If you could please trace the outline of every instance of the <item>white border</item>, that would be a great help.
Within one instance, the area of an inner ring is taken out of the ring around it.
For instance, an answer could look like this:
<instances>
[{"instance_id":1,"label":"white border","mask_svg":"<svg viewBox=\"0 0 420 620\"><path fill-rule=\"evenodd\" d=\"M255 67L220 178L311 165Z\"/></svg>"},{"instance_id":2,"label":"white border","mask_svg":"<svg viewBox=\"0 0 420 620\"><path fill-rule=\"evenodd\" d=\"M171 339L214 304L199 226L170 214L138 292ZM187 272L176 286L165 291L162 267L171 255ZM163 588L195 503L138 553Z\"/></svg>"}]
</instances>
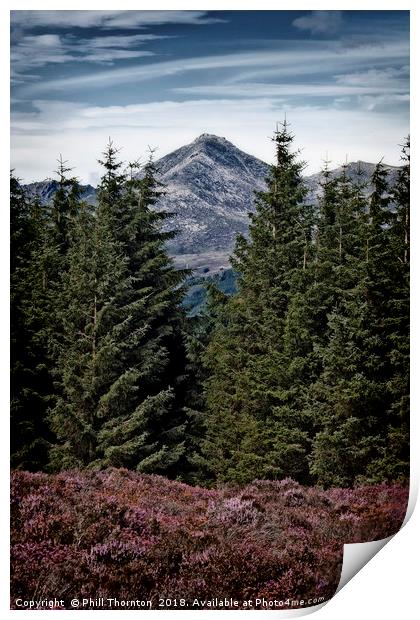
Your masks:
<instances>
[{"instance_id":1,"label":"white border","mask_svg":"<svg viewBox=\"0 0 420 620\"><path fill-rule=\"evenodd\" d=\"M418 565L416 552L419 548L420 513L419 508L400 533L390 541L386 548L352 579L350 587L346 587L318 612L319 619L347 620L357 615L362 618L376 617L385 619L402 618L409 620L418 616ZM9 344L8 325L8 208L9 159L10 143L8 130L9 120L9 99L8 95L9 73L9 10L51 10L55 9L92 10L111 10L116 8L116 3L105 0L75 0L58 4L52 1L35 2L6 0L0 9L1 73L3 91L0 100L0 106L3 122L0 175L2 198L0 234L0 284L2 288L1 320L0 391L2 402L3 425L1 435L5 444L2 452L4 473L2 477L3 507L8 506L8 413L9 368L8 353ZM149 2L119 0L118 9L189 10L411 10L411 57L417 61L419 49L418 11L413 0L401 2L356 0L351 2L323 1L318 3L296 1L287 3L262 0L258 2L219 0L209 2L189 1L176 2L157 0ZM419 282L418 278L419 260L418 238L420 210L417 206L419 202L417 157L415 147L412 159L414 167L412 190L412 232L414 239L412 254L412 393L411 486L416 496L418 488L420 465L419 427L419 392L415 374L419 364ZM2 509L2 561L0 571L0 606L7 616L15 612L9 610L9 574L6 559L8 555L8 510ZM416 64L412 73L411 105L413 110L418 109L418 68ZM418 144L417 115L413 114L411 120L411 134L414 145ZM237 614L237 612L205 611L206 618L220 618L220 614ZM188 611L188 618L195 617L202 612ZM151 613L165 616L168 612L152 611ZM288 612L282 611L275 615L284 618ZM415 500L411 492L410 505ZM302 610L308 613L317 608ZM84 616L95 612L87 611Z\"/></svg>"}]
</instances>

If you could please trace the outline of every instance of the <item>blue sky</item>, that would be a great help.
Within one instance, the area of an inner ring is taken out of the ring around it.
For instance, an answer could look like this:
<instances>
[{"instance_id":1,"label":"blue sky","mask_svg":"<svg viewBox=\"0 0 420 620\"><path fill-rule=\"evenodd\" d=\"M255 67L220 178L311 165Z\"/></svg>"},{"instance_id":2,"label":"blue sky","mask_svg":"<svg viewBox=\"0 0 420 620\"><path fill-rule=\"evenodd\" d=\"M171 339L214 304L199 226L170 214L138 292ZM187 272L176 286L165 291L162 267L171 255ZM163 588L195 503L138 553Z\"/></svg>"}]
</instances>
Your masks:
<instances>
[{"instance_id":1,"label":"blue sky","mask_svg":"<svg viewBox=\"0 0 420 620\"><path fill-rule=\"evenodd\" d=\"M149 145L156 148L159 157L207 132L223 136L260 158L271 162L273 154L269 135L286 113L309 173L319 170L326 153L334 166L346 159L376 161L383 157L388 163L398 164L399 146L409 129L409 11L60 11L13 11L11 21L12 123L12 165L23 181L38 180L52 175L60 152L83 182L96 183L100 172L97 160L109 136L122 148L121 156L125 161L143 156Z\"/></svg>"}]
</instances>

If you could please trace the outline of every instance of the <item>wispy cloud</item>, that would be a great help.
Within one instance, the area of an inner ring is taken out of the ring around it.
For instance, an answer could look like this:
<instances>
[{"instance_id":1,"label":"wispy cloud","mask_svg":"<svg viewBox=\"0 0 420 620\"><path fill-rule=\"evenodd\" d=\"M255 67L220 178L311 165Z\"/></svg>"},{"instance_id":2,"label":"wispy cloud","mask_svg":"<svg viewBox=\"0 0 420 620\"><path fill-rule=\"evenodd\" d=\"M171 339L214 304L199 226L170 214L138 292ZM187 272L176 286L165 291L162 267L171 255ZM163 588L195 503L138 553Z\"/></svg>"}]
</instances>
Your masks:
<instances>
[{"instance_id":1,"label":"wispy cloud","mask_svg":"<svg viewBox=\"0 0 420 620\"><path fill-rule=\"evenodd\" d=\"M87 87L92 88L100 88L117 84L129 83L133 80L142 81L187 73L193 71L241 69L260 67L263 72L276 72L280 75L284 70L285 74L318 72L320 63L336 70L341 66L372 60L383 62L387 59L397 60L406 57L408 53L408 43L391 43L387 45L366 45L348 48L335 46L325 49L313 49L303 46L299 50L256 51L198 57L143 64L138 64L127 67L81 75L64 79L51 80L35 85L28 85L26 93L34 95L51 91L65 91L71 89Z\"/></svg>"},{"instance_id":2,"label":"wispy cloud","mask_svg":"<svg viewBox=\"0 0 420 620\"><path fill-rule=\"evenodd\" d=\"M171 38L175 37L168 35L142 34L137 34L135 35L125 35L99 36L87 39L83 38L78 39L82 47L86 47L88 49L123 48L129 47L129 48L152 41Z\"/></svg>"},{"instance_id":3,"label":"wispy cloud","mask_svg":"<svg viewBox=\"0 0 420 620\"><path fill-rule=\"evenodd\" d=\"M50 11L34 10L11 11L11 19L12 27L18 26L24 28L44 27L67 28L71 27L86 28L98 27L107 29L122 28L142 28L153 25L172 24L181 24L200 25L217 23L225 20L209 16L208 11L150 10L141 11L131 10L120 11L74 10L54 10Z\"/></svg>"},{"instance_id":4,"label":"wispy cloud","mask_svg":"<svg viewBox=\"0 0 420 620\"><path fill-rule=\"evenodd\" d=\"M409 83L409 67L405 65L401 67L389 67L381 69L370 69L353 73L336 75L335 78L339 84L354 86L366 85L369 87L377 87L385 89L397 87L403 85L408 89Z\"/></svg>"},{"instance_id":5,"label":"wispy cloud","mask_svg":"<svg viewBox=\"0 0 420 620\"><path fill-rule=\"evenodd\" d=\"M337 32L342 24L343 19L341 11L327 11L319 10L317 11L312 11L310 14L297 18L293 21L293 25L300 30L308 30L314 35L318 34L323 35L333 34Z\"/></svg>"},{"instance_id":6,"label":"wispy cloud","mask_svg":"<svg viewBox=\"0 0 420 620\"><path fill-rule=\"evenodd\" d=\"M327 79L323 74L318 73L317 82L304 80L307 76L299 73L308 74L312 68L311 61L299 67L293 62L286 67L277 66L273 69L264 69L258 72L236 74L234 79L228 79L221 82L179 87L175 87L171 91L185 95L223 97L332 97L343 97L369 95L408 95L409 87L409 69L408 65L369 69L347 73L331 75L333 65L331 57L325 69L328 73ZM274 71L277 78L281 78L281 82L250 81L248 76L264 78L270 77ZM343 70L345 63L341 55L336 55L337 65ZM383 61L384 48L377 48ZM284 80L291 77L295 78L293 82ZM406 101L403 97L394 101ZM349 61L354 57L350 55ZM385 62L390 62L386 57Z\"/></svg>"},{"instance_id":7,"label":"wispy cloud","mask_svg":"<svg viewBox=\"0 0 420 620\"><path fill-rule=\"evenodd\" d=\"M178 87L173 89L174 92L191 95L201 95L220 97L285 97L295 97L299 96L316 97L332 97L368 94L388 92L400 93L407 90L407 86L402 85L398 86L390 84L385 88L382 84L371 84L368 82L352 84L338 83L331 82L327 84L308 84L290 83L274 84L262 83L230 84L183 87Z\"/></svg>"},{"instance_id":8,"label":"wispy cloud","mask_svg":"<svg viewBox=\"0 0 420 620\"><path fill-rule=\"evenodd\" d=\"M123 34L124 30L142 29L167 24L177 24L200 25L216 23L224 20L208 16L207 11L80 11L65 10L61 11L11 11L11 58L13 82L19 83L36 79L30 70L48 65L71 63L89 63L111 65L116 62L155 55L152 51L137 48L147 43L161 39L174 38L173 35L145 33L139 34ZM94 29L95 35L84 38L75 32L85 28ZM101 35L106 29L122 30L122 35ZM47 32L53 29L59 32Z\"/></svg>"},{"instance_id":9,"label":"wispy cloud","mask_svg":"<svg viewBox=\"0 0 420 620\"><path fill-rule=\"evenodd\" d=\"M381 94L360 96L358 99L358 104L361 109L365 109L371 112L374 111L384 111L391 110L395 111L396 106L408 106L410 99L409 93L399 94L391 94L387 93L385 94Z\"/></svg>"},{"instance_id":10,"label":"wispy cloud","mask_svg":"<svg viewBox=\"0 0 420 620\"><path fill-rule=\"evenodd\" d=\"M242 148L264 159L271 158L270 136L276 120L282 119L284 110L289 109L299 146L306 146L304 156L316 170L320 148L336 149L338 161L342 156L341 147L356 158L373 159L396 152L396 146L408 129L408 59L409 55L408 12L392 12L391 16L369 11L349 15L335 11L300 12L276 11L259 12L258 21L252 11L67 11L16 11L12 13L12 67L14 78L12 124L13 162L22 177L35 179L48 175L60 150L77 166L83 180L89 180L97 158L110 134L124 148L124 158L138 157L139 145L161 145L163 154L191 140L204 131L226 136Z\"/></svg>"},{"instance_id":11,"label":"wispy cloud","mask_svg":"<svg viewBox=\"0 0 420 620\"><path fill-rule=\"evenodd\" d=\"M109 36L101 36L89 38L76 38L72 35L50 34L40 34L38 35L26 35L13 45L11 51L11 62L14 75L19 75L26 78L28 71L35 67L41 67L51 64L61 64L73 62L79 63L112 64L116 61L155 55L150 51L136 48L152 41L170 37L148 34Z\"/></svg>"}]
</instances>

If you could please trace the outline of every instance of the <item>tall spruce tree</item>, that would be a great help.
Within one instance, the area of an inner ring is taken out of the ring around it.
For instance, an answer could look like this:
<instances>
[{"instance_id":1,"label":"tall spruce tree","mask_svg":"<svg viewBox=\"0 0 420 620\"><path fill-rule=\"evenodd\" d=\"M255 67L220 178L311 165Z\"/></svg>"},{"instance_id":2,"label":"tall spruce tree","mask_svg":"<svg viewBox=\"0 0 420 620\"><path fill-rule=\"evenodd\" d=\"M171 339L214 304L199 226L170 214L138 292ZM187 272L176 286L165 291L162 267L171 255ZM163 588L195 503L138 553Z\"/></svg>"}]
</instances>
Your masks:
<instances>
[{"instance_id":1,"label":"tall spruce tree","mask_svg":"<svg viewBox=\"0 0 420 620\"><path fill-rule=\"evenodd\" d=\"M127 261L127 268L131 285L123 301L130 314L127 335L130 339L124 358L124 366L136 369L136 406L118 418L112 410L98 437L100 446L105 454L113 454L122 459L126 458L124 453L133 441L138 444L138 436L143 437L135 453L125 464L143 471L156 471L172 476L181 475L186 465L184 440L186 421L184 407L186 356L182 328L183 313L180 307L184 292L182 285L186 272L175 269L165 249L165 243L175 235L175 231L163 231L162 226L170 214L157 211L154 207L162 192L161 186L156 179L156 168L151 154L140 175L135 174L137 166L132 164L130 174L125 184L122 203L121 224L117 234Z\"/></svg>"},{"instance_id":2,"label":"tall spruce tree","mask_svg":"<svg viewBox=\"0 0 420 620\"><path fill-rule=\"evenodd\" d=\"M312 388L312 409L321 421L323 427L315 439L311 462L311 470L318 482L324 485L348 486L362 482L371 482L404 477L403 457L405 428L402 419L392 428L391 421L395 405L395 397L390 386L394 384L392 362L396 356L395 332L389 329L397 289L395 270L400 271L391 239L395 237L395 226L389 223L393 220L405 221L403 216L392 215L391 201L385 168L379 163L372 177L373 191L369 199L357 179L348 187L339 186L340 195L335 208L344 226L339 225L343 234L331 238L331 247L338 245L344 252L344 261L335 268L340 270L337 281L340 293L334 306L328 314L328 341L322 350L322 373ZM406 332L400 322L397 339L406 344ZM400 232L400 257L404 257L403 240L405 234ZM406 384L401 393L407 394ZM386 458L392 451L392 458Z\"/></svg>"},{"instance_id":3,"label":"tall spruce tree","mask_svg":"<svg viewBox=\"0 0 420 620\"><path fill-rule=\"evenodd\" d=\"M58 163L58 188L50 205L41 205L38 198L29 198L22 189L15 178L11 179L12 268L11 281L12 321L12 423L11 431L12 451L12 466L36 470L44 467L48 461L48 451L53 437L47 424L47 412L53 401L54 394L53 375L55 356L53 345L57 331L55 321L61 276L67 266L67 252L72 221L78 209L79 189L76 179L68 176L70 170L60 156Z\"/></svg>"},{"instance_id":4,"label":"tall spruce tree","mask_svg":"<svg viewBox=\"0 0 420 620\"><path fill-rule=\"evenodd\" d=\"M202 448L203 439L206 434L206 414L205 383L209 376L209 369L204 367L203 358L212 338L213 332L220 319L220 315L230 296L222 292L212 281L206 283L206 301L203 312L197 316L191 317L185 322L184 327L186 339L188 387L186 394L186 413L188 421L186 431L186 450L188 465L184 478L188 483L207 486L212 480L212 474L207 457L203 455Z\"/></svg>"},{"instance_id":5,"label":"tall spruce tree","mask_svg":"<svg viewBox=\"0 0 420 620\"><path fill-rule=\"evenodd\" d=\"M11 317L11 467L32 470L41 469L48 462L49 433L45 418L47 405L45 396L52 389L48 372L46 350L40 337L42 325L35 305L41 288L37 260L43 245L44 222L42 208L38 200L29 198L15 176L11 174L10 184L11 234L11 266L10 283Z\"/></svg>"},{"instance_id":6,"label":"tall spruce tree","mask_svg":"<svg viewBox=\"0 0 420 620\"><path fill-rule=\"evenodd\" d=\"M81 215L70 252L70 265L63 284L64 297L61 306L61 320L64 337L58 361L61 395L51 415L53 426L61 442L54 450L54 465L57 469L72 466L90 467L123 466L147 472L157 472L175 475L183 457L182 375L184 364L184 355L179 304L183 294L181 284L184 274L175 270L164 249L164 243L171 233L162 232L161 225L166 216L152 209L160 193L153 162L149 161L141 178L121 174L116 148L110 142L103 161L105 171L98 193L98 205L94 215L86 208Z\"/></svg>"},{"instance_id":7,"label":"tall spruce tree","mask_svg":"<svg viewBox=\"0 0 420 620\"><path fill-rule=\"evenodd\" d=\"M292 403L291 375L296 376L296 368L292 372L291 340L297 340L303 352L307 343L300 319L295 321L297 306L292 307L292 300L300 291L312 258L313 213L311 206L304 203L306 191L301 174L303 166L291 148L293 139L285 124L275 133L276 161L267 180L267 191L257 194L256 213L251 216L249 240L239 236L232 260L233 267L239 275L238 292L224 305L204 359L211 375L206 384L207 409L207 434L202 447L214 476L220 480L244 483L255 478L273 478L291 476L306 480L308 473L307 457L311 422Z\"/></svg>"},{"instance_id":8,"label":"tall spruce tree","mask_svg":"<svg viewBox=\"0 0 420 620\"><path fill-rule=\"evenodd\" d=\"M370 328L371 318L366 298L366 265L367 215L368 209L365 185L358 179L362 176L360 166L356 173L356 179L350 179L345 164L335 186L335 202L332 206L331 217L320 225L330 232L324 239L325 247L321 250L329 259L332 302L326 313L327 322L324 342L321 348L322 372L310 391L312 409L322 428L314 442L311 470L319 483L347 486L353 483L358 473L363 471L372 458L378 440L375 434L375 409L381 406L379 385L372 373L378 358L375 350L376 340Z\"/></svg>"},{"instance_id":9,"label":"tall spruce tree","mask_svg":"<svg viewBox=\"0 0 420 620\"><path fill-rule=\"evenodd\" d=\"M410 141L408 137L402 147L402 166L399 170L394 188L381 187L382 204L391 205L391 210L387 207L383 238L383 248L377 260L376 270L381 274L382 291L377 296L382 338L386 344L386 370L387 406L384 412L383 432L384 438L380 454L368 467L368 474L372 480L407 480L409 475L409 375L410 371L409 356L409 327L410 225Z\"/></svg>"}]
</instances>

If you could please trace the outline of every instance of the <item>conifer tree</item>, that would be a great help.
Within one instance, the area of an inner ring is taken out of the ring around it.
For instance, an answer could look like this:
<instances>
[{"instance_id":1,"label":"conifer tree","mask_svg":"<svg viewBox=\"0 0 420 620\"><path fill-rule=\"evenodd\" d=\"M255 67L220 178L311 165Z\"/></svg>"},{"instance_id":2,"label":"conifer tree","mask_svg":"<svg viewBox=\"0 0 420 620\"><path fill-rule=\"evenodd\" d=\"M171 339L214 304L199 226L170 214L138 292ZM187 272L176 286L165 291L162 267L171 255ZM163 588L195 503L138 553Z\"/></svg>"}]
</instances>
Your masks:
<instances>
[{"instance_id":1,"label":"conifer tree","mask_svg":"<svg viewBox=\"0 0 420 620\"><path fill-rule=\"evenodd\" d=\"M12 241L11 248L13 264L11 282L12 302L12 464L16 467L38 469L45 466L48 460L48 451L53 437L47 425L47 412L54 399L53 372L55 359L54 344L57 334L55 319L57 312L56 303L60 296L59 283L67 265L66 258L72 221L78 209L79 187L75 178L68 177L69 168L60 156L58 170L58 188L50 205L42 206L37 198L29 199L13 176L11 182Z\"/></svg>"},{"instance_id":2,"label":"conifer tree","mask_svg":"<svg viewBox=\"0 0 420 620\"><path fill-rule=\"evenodd\" d=\"M49 209L49 241L59 255L64 256L68 250L69 244L69 240L74 219L78 212L80 201L80 187L76 178L67 175L72 170L63 159L61 154L58 161L58 167L56 174L58 177L58 186ZM63 266L59 265L58 269Z\"/></svg>"},{"instance_id":3,"label":"conifer tree","mask_svg":"<svg viewBox=\"0 0 420 620\"><path fill-rule=\"evenodd\" d=\"M33 470L41 469L48 461L49 434L45 419L46 408L45 395L45 386L51 386L45 362L46 358L45 349L39 339L40 325L35 306L39 285L39 274L36 263L36 258L39 254L42 246L44 222L42 216L42 209L39 201L28 197L15 176L11 174L10 184L11 242L11 263L10 286L11 314L11 467Z\"/></svg>"},{"instance_id":4,"label":"conifer tree","mask_svg":"<svg viewBox=\"0 0 420 620\"><path fill-rule=\"evenodd\" d=\"M256 202L256 214L251 216L249 241L242 237L238 238L232 264L239 276L238 291L225 305L205 356L205 362L211 375L206 385L208 414L207 433L203 448L215 477L221 480L243 482L256 478L295 476L304 479L307 474L307 458L310 424L290 403L290 342L285 348L285 335L292 297L299 291L312 258L312 240L313 220L311 206L304 204L305 190L301 174L303 166L291 150L293 138L285 124L275 133L276 161L267 180L267 191L259 193Z\"/></svg>"},{"instance_id":5,"label":"conifer tree","mask_svg":"<svg viewBox=\"0 0 420 620\"><path fill-rule=\"evenodd\" d=\"M94 216L85 208L79 221L70 255L70 268L63 284L64 296L61 319L64 336L58 363L62 394L51 416L54 428L60 439L60 445L54 450L55 468L72 466L86 467L124 466L147 472L159 472L174 476L184 454L182 399L183 344L180 328L180 312L178 307L183 294L180 283L184 276L175 270L165 252L164 244L170 233L161 232L161 224L165 216L152 209L159 195L153 162L148 163L141 178L120 173L116 150L110 142L103 161L105 171L98 193L98 206Z\"/></svg>"},{"instance_id":6,"label":"conifer tree","mask_svg":"<svg viewBox=\"0 0 420 620\"><path fill-rule=\"evenodd\" d=\"M144 436L140 446L128 462L141 471L157 471L171 475L181 474L185 463L184 437L186 421L184 412L185 372L186 357L182 331L182 314L180 306L184 293L182 283L186 274L181 270L175 270L166 252L165 242L174 236L174 231L163 231L162 226L170 214L156 211L154 207L162 192L160 184L156 180L156 169L151 155L140 176L135 174L137 166L132 165L123 196L121 226L118 233L127 262L127 268L131 285L124 302L130 314L127 335L132 334L124 358L125 365L136 369L137 406L119 419L114 416L108 419L99 435L99 443L105 454L124 455L127 446L139 436Z\"/></svg>"},{"instance_id":7,"label":"conifer tree","mask_svg":"<svg viewBox=\"0 0 420 620\"><path fill-rule=\"evenodd\" d=\"M367 202L365 185L360 181L361 173L360 165L356 173L356 181L349 178L346 164L336 182L334 194L335 200L329 218L320 224L330 233L324 237L325 247L321 252L330 257L329 266L331 275L328 279L332 296L326 311L327 323L323 345L320 350L322 369L320 376L310 390L311 408L321 428L314 442L311 470L319 483L326 485L332 484L346 486L353 483L357 475L364 471L371 459L377 444L375 410L382 405L378 383L372 373L376 361L375 352L376 339L371 328L371 318L366 298L366 278Z\"/></svg>"},{"instance_id":8,"label":"conifer tree","mask_svg":"<svg viewBox=\"0 0 420 620\"><path fill-rule=\"evenodd\" d=\"M311 462L311 470L318 482L325 485L350 486L356 483L380 481L404 477L403 454L405 429L401 418L394 428L389 425L395 405L395 396L390 388L394 372L391 360L395 359L395 333L389 330L396 291L395 280L398 267L392 241L396 230L389 223L392 219L405 220L392 215L387 175L381 163L377 165L372 178L373 191L368 201L363 196L360 184L356 182L344 196L348 208L343 212L343 193L336 205L340 216L346 211L349 217L345 222L348 233L341 238L349 242L339 279L341 292L334 307L328 316L328 342L322 353L322 373L312 389L312 408L324 426L316 437ZM406 342L405 329L400 325L397 339ZM386 457L390 452L390 445L394 446L392 459ZM403 264L404 249L399 255ZM399 458L395 458L396 451L401 453ZM400 239L406 238L400 231ZM406 386L401 393L407 394Z\"/></svg>"},{"instance_id":9,"label":"conifer tree","mask_svg":"<svg viewBox=\"0 0 420 620\"><path fill-rule=\"evenodd\" d=\"M378 457L369 465L368 474L374 480L407 480L409 475L409 375L410 371L409 356L409 310L410 242L409 238L410 224L410 142L408 137L402 147L401 159L403 164L398 173L394 188L383 187L382 199L386 205L392 204L387 210L383 236L384 240L381 256L377 259L378 267L384 289L378 300L381 334L386 343L386 384L388 400L383 422L384 441Z\"/></svg>"},{"instance_id":10,"label":"conifer tree","mask_svg":"<svg viewBox=\"0 0 420 620\"><path fill-rule=\"evenodd\" d=\"M212 479L212 474L210 470L207 457L203 455L202 446L206 431L206 407L204 386L209 377L208 369L204 367L203 360L207 348L212 338L214 329L220 319L220 315L230 296L224 293L212 282L206 282L206 301L203 312L199 315L189 318L184 324L184 329L186 340L188 386L186 394L186 413L187 417L186 440L186 452L188 463L186 474L184 478L188 483L205 486L209 484Z\"/></svg>"}]
</instances>

